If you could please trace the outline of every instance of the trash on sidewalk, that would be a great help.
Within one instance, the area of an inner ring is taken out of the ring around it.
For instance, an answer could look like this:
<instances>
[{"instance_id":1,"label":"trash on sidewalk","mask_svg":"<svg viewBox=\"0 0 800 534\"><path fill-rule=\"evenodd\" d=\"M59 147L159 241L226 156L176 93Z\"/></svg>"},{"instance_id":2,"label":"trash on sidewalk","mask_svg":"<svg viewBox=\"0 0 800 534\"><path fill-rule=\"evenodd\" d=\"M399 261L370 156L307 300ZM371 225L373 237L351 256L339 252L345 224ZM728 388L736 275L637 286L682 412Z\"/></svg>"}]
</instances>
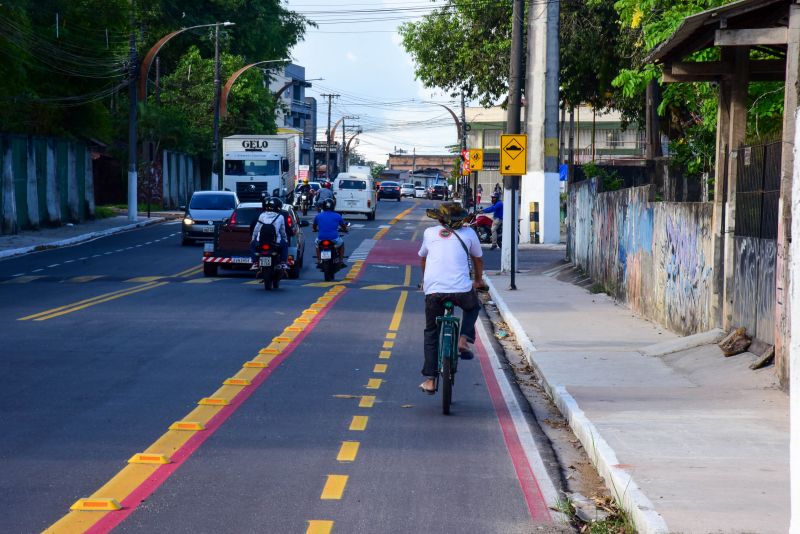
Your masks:
<instances>
[{"instance_id":1,"label":"trash on sidewalk","mask_svg":"<svg viewBox=\"0 0 800 534\"><path fill-rule=\"evenodd\" d=\"M746 329L743 327L739 327L732 332L719 343L719 346L725 356L731 356L739 354L747 350L751 343L751 338L746 335Z\"/></svg>"},{"instance_id":2,"label":"trash on sidewalk","mask_svg":"<svg viewBox=\"0 0 800 534\"><path fill-rule=\"evenodd\" d=\"M499 330L496 330L495 335L498 339L505 339L508 335L508 334L505 330L501 329L497 329Z\"/></svg>"},{"instance_id":3,"label":"trash on sidewalk","mask_svg":"<svg viewBox=\"0 0 800 534\"><path fill-rule=\"evenodd\" d=\"M771 364L774 360L775 350L774 346L770 346L757 360L750 364L749 368L752 370L757 370L767 366Z\"/></svg>"},{"instance_id":4,"label":"trash on sidewalk","mask_svg":"<svg viewBox=\"0 0 800 534\"><path fill-rule=\"evenodd\" d=\"M575 516L584 523L589 523L607 520L610 514L610 510L605 509L605 507L601 507L603 503L598 499L590 499L580 493L576 492L572 493L566 492L565 494L570 501L575 511Z\"/></svg>"}]
</instances>

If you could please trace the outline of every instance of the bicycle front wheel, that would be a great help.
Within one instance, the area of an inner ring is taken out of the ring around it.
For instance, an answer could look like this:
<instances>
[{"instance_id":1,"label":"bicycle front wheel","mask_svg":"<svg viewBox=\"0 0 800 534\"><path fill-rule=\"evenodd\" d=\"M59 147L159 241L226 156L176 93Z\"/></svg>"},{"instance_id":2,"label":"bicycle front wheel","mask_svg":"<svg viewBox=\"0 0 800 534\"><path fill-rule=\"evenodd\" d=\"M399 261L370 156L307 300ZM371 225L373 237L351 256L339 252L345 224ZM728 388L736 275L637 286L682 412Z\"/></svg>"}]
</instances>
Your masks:
<instances>
[{"instance_id":1,"label":"bicycle front wheel","mask_svg":"<svg viewBox=\"0 0 800 534\"><path fill-rule=\"evenodd\" d=\"M449 415L452 398L453 377L452 373L451 360L449 357L445 357L442 362L442 367L440 381L442 388L442 409L444 415Z\"/></svg>"}]
</instances>

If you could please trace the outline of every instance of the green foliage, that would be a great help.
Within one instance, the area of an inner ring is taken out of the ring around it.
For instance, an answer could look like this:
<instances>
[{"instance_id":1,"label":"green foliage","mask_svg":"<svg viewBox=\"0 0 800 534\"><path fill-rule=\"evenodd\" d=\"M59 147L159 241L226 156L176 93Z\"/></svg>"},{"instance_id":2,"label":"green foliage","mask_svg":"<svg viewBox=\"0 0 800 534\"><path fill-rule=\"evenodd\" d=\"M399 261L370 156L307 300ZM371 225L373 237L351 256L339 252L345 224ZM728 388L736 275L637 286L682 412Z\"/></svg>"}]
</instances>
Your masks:
<instances>
[{"instance_id":1,"label":"green foliage","mask_svg":"<svg viewBox=\"0 0 800 534\"><path fill-rule=\"evenodd\" d=\"M136 35L139 61L159 38L182 27L228 21L237 25L221 29L222 68L223 80L245 64L261 60L287 58L292 47L301 40L309 21L286 8L280 0L137 0L133 3L128 0L18 0L0 3L0 122L3 132L97 139L119 150L126 144L128 121L128 61L130 32ZM175 37L158 52L161 63L160 104L154 100L155 67L150 68L148 98L139 107L139 139L153 141L163 148L210 156L213 113L213 83L214 27L189 30ZM230 94L227 119L221 123L221 135L275 132L275 99L264 85L265 74L255 67L239 78ZM132 27L130 5L135 4L136 27ZM56 15L59 22L56 36Z\"/></svg>"},{"instance_id":2,"label":"green foliage","mask_svg":"<svg viewBox=\"0 0 800 534\"><path fill-rule=\"evenodd\" d=\"M610 169L606 167L597 165L590 162L582 165L582 170L587 178L599 178L601 183L601 190L606 192L619 190L624 185L624 181L616 170Z\"/></svg>"},{"instance_id":3,"label":"green foliage","mask_svg":"<svg viewBox=\"0 0 800 534\"><path fill-rule=\"evenodd\" d=\"M382 164L373 163L371 167L371 174L374 179L378 179L383 171L385 170L386 166Z\"/></svg>"}]
</instances>

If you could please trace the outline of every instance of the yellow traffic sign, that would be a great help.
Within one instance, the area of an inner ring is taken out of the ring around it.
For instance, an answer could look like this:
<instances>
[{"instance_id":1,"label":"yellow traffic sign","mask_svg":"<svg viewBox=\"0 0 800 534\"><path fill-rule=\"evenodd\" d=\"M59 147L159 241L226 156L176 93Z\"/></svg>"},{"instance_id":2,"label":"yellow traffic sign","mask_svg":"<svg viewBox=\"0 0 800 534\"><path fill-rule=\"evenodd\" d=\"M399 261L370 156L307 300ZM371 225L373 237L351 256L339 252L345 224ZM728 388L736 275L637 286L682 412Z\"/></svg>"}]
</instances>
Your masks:
<instances>
[{"instance_id":1,"label":"yellow traffic sign","mask_svg":"<svg viewBox=\"0 0 800 534\"><path fill-rule=\"evenodd\" d=\"M503 175L524 175L527 170L527 136L524 134L505 134L501 136L501 144L500 173Z\"/></svg>"},{"instance_id":2,"label":"yellow traffic sign","mask_svg":"<svg viewBox=\"0 0 800 534\"><path fill-rule=\"evenodd\" d=\"M483 170L483 149L469 149L470 158L469 161L470 170L474 172L474 171L478 171Z\"/></svg>"}]
</instances>

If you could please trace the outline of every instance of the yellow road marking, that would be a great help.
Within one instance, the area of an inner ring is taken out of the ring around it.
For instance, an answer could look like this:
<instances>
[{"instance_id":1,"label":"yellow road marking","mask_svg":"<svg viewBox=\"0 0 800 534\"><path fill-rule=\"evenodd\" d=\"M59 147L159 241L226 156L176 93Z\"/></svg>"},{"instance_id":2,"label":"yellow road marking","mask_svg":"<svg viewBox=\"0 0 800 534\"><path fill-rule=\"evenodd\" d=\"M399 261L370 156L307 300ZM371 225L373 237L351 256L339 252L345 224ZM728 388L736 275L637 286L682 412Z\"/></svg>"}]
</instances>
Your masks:
<instances>
[{"instance_id":1,"label":"yellow road marking","mask_svg":"<svg viewBox=\"0 0 800 534\"><path fill-rule=\"evenodd\" d=\"M330 282L317 282L305 284L302 286L307 287L330 287L339 286L345 283L346 282L338 281L334 281Z\"/></svg>"},{"instance_id":2,"label":"yellow road marking","mask_svg":"<svg viewBox=\"0 0 800 534\"><path fill-rule=\"evenodd\" d=\"M355 431L361 431L365 430L368 422L368 416L357 415L352 417L351 423L348 430Z\"/></svg>"},{"instance_id":3,"label":"yellow road marking","mask_svg":"<svg viewBox=\"0 0 800 534\"><path fill-rule=\"evenodd\" d=\"M383 348L385 349L389 349L393 348L394 344L394 342L392 341L384 341L383 344Z\"/></svg>"},{"instance_id":4,"label":"yellow road marking","mask_svg":"<svg viewBox=\"0 0 800 534\"><path fill-rule=\"evenodd\" d=\"M40 321L49 319L69 313L112 300L165 285L168 282L158 282L145 284L131 288L112 292L101 295L41 312L17 319L21 321L28 320L33 320Z\"/></svg>"},{"instance_id":5,"label":"yellow road marking","mask_svg":"<svg viewBox=\"0 0 800 534\"><path fill-rule=\"evenodd\" d=\"M360 443L352 441L346 441L342 443L339 452L337 456L337 461L342 462L351 462L355 461L359 449Z\"/></svg>"},{"instance_id":6,"label":"yellow road marking","mask_svg":"<svg viewBox=\"0 0 800 534\"><path fill-rule=\"evenodd\" d=\"M413 211L413 209L417 206L415 205L405 210L399 214L393 219L388 223L391 225L393 225Z\"/></svg>"},{"instance_id":7,"label":"yellow road marking","mask_svg":"<svg viewBox=\"0 0 800 534\"><path fill-rule=\"evenodd\" d=\"M381 387L383 380L378 378L370 378L367 385L366 386L367 389L378 389Z\"/></svg>"},{"instance_id":8,"label":"yellow road marking","mask_svg":"<svg viewBox=\"0 0 800 534\"><path fill-rule=\"evenodd\" d=\"M386 335L386 338L389 339L396 339L396 333L392 332L388 332Z\"/></svg>"},{"instance_id":9,"label":"yellow road marking","mask_svg":"<svg viewBox=\"0 0 800 534\"><path fill-rule=\"evenodd\" d=\"M399 329L403 313L408 294L408 291L402 291L395 309L389 328L389 330L397 332ZM387 348L392 348L390 347L384 347Z\"/></svg>"},{"instance_id":10,"label":"yellow road marking","mask_svg":"<svg viewBox=\"0 0 800 534\"><path fill-rule=\"evenodd\" d=\"M68 280L69 283L85 283L93 281L99 279L104 278L104 275L87 275L81 276L74 277Z\"/></svg>"},{"instance_id":11,"label":"yellow road marking","mask_svg":"<svg viewBox=\"0 0 800 534\"><path fill-rule=\"evenodd\" d=\"M331 475L327 475L327 479L321 495L319 499L326 500L337 500L341 499L349 477L346 475Z\"/></svg>"},{"instance_id":12,"label":"yellow road marking","mask_svg":"<svg viewBox=\"0 0 800 534\"><path fill-rule=\"evenodd\" d=\"M325 520L309 520L308 523L308 527L305 534L329 534L332 530L334 523L333 521Z\"/></svg>"},{"instance_id":13,"label":"yellow road marking","mask_svg":"<svg viewBox=\"0 0 800 534\"><path fill-rule=\"evenodd\" d=\"M161 280L164 276L140 276L142 277L137 277L126 280L124 282L135 283L142 283L155 282Z\"/></svg>"},{"instance_id":14,"label":"yellow road marking","mask_svg":"<svg viewBox=\"0 0 800 534\"><path fill-rule=\"evenodd\" d=\"M186 280L186 281L182 283L191 284L205 284L212 283L216 281L218 281L218 279L212 278L196 278L194 279Z\"/></svg>"},{"instance_id":15,"label":"yellow road marking","mask_svg":"<svg viewBox=\"0 0 800 534\"><path fill-rule=\"evenodd\" d=\"M93 499L79 499L76 503L72 505L71 510L92 511L107 511L120 510L121 506L117 500L105 498L95 498Z\"/></svg>"},{"instance_id":16,"label":"yellow road marking","mask_svg":"<svg viewBox=\"0 0 800 534\"><path fill-rule=\"evenodd\" d=\"M375 403L376 397L374 396L368 395L366 396L362 396L359 403L359 407L362 408L370 408L374 406L374 401Z\"/></svg>"},{"instance_id":17,"label":"yellow road marking","mask_svg":"<svg viewBox=\"0 0 800 534\"><path fill-rule=\"evenodd\" d=\"M378 284L376 285L372 285L363 287L362 289L367 290L388 290L396 288L401 286L389 284Z\"/></svg>"},{"instance_id":18,"label":"yellow road marking","mask_svg":"<svg viewBox=\"0 0 800 534\"><path fill-rule=\"evenodd\" d=\"M202 265L200 266L194 266L190 268L175 274L171 277L188 277L194 274L199 274L202 269Z\"/></svg>"},{"instance_id":19,"label":"yellow road marking","mask_svg":"<svg viewBox=\"0 0 800 534\"><path fill-rule=\"evenodd\" d=\"M28 276L21 276L13 278L2 283L4 284L20 284L27 283L46 277L44 276L30 275Z\"/></svg>"},{"instance_id":20,"label":"yellow road marking","mask_svg":"<svg viewBox=\"0 0 800 534\"><path fill-rule=\"evenodd\" d=\"M390 359L391 353L391 351L380 351L379 356L380 359Z\"/></svg>"},{"instance_id":21,"label":"yellow road marking","mask_svg":"<svg viewBox=\"0 0 800 534\"><path fill-rule=\"evenodd\" d=\"M373 371L375 373L386 373L387 369L387 364L375 364Z\"/></svg>"},{"instance_id":22,"label":"yellow road marking","mask_svg":"<svg viewBox=\"0 0 800 534\"><path fill-rule=\"evenodd\" d=\"M405 272L403 285L405 286L409 286L411 281L411 266L406 264L405 268Z\"/></svg>"}]
</instances>

